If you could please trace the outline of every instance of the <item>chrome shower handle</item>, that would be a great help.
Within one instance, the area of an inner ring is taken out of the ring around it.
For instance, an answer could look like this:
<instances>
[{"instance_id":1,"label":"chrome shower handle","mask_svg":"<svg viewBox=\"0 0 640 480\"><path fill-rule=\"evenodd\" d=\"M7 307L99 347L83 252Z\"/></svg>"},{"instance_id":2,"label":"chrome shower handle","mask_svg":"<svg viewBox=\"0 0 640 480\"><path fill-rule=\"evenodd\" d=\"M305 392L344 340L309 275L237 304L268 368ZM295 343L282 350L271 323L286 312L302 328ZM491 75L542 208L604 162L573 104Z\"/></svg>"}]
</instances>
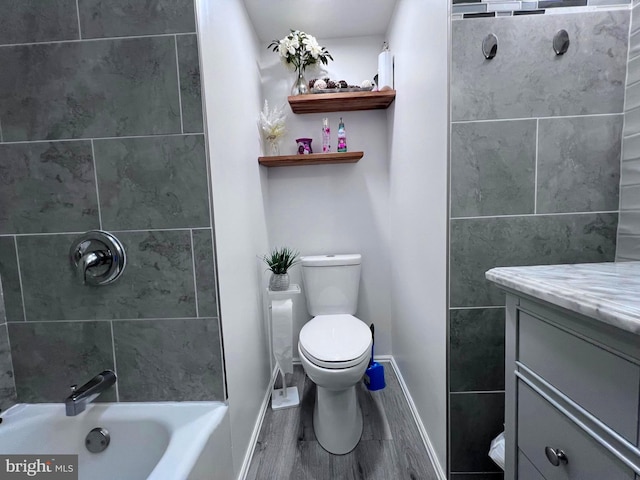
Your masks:
<instances>
[{"instance_id":1,"label":"chrome shower handle","mask_svg":"<svg viewBox=\"0 0 640 480\"><path fill-rule=\"evenodd\" d=\"M102 265L110 261L111 255L109 251L93 251L95 252L90 252L83 255L79 258L76 268L76 272L79 278L82 278L83 284L87 284L87 273L89 269Z\"/></svg>"},{"instance_id":2,"label":"chrome shower handle","mask_svg":"<svg viewBox=\"0 0 640 480\"><path fill-rule=\"evenodd\" d=\"M86 233L74 241L70 251L70 260L76 274L82 281L83 285L104 285L115 281L122 273L126 265L126 258L123 245L116 237L107 232L96 230Z\"/></svg>"}]
</instances>

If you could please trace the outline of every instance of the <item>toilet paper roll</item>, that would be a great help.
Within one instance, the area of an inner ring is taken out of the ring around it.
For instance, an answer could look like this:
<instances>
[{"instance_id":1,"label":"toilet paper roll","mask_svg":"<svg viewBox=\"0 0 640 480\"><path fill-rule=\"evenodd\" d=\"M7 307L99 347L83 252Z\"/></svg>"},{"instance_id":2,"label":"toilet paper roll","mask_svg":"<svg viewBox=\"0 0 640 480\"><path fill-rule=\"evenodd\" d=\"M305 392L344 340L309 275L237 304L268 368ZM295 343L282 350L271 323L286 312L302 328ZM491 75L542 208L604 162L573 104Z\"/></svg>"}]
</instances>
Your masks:
<instances>
[{"instance_id":1,"label":"toilet paper roll","mask_svg":"<svg viewBox=\"0 0 640 480\"><path fill-rule=\"evenodd\" d=\"M378 61L378 90L386 86L392 88L394 87L393 82L393 56L391 52L386 50L379 54Z\"/></svg>"},{"instance_id":2,"label":"toilet paper roll","mask_svg":"<svg viewBox=\"0 0 640 480\"><path fill-rule=\"evenodd\" d=\"M273 353L277 364L282 373L293 373L292 352L292 311L293 303L290 298L285 300L275 300L271 302L272 332L272 339Z\"/></svg>"}]
</instances>

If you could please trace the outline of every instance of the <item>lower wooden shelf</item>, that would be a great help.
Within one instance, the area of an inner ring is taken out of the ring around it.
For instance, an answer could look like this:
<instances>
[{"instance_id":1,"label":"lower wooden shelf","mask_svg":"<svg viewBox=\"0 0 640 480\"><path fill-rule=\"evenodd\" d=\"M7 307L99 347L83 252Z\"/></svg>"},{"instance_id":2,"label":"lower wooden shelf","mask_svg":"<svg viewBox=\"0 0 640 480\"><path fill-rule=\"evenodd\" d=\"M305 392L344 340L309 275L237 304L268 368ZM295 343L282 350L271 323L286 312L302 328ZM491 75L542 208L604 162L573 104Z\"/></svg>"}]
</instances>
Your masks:
<instances>
[{"instance_id":1,"label":"lower wooden shelf","mask_svg":"<svg viewBox=\"0 0 640 480\"><path fill-rule=\"evenodd\" d=\"M258 162L263 166L270 167L297 166L327 164L350 163L357 163L363 156L365 152L359 151L358 152L324 153L319 153L302 155L298 154L294 155L274 156L263 156L258 158Z\"/></svg>"}]
</instances>

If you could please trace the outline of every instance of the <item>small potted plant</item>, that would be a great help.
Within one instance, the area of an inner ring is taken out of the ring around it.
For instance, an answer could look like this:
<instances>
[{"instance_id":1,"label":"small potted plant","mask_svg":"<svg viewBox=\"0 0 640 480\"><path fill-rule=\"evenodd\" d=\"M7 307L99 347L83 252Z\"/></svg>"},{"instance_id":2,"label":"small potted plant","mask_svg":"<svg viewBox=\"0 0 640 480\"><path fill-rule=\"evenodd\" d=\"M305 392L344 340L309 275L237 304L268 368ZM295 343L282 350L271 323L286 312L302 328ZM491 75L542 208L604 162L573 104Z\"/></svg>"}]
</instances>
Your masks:
<instances>
[{"instance_id":1,"label":"small potted plant","mask_svg":"<svg viewBox=\"0 0 640 480\"><path fill-rule=\"evenodd\" d=\"M274 248L269 254L263 256L263 261L267 264L268 268L272 273L269 283L269 289L273 291L283 291L289 289L290 281L288 271L292 266L298 263L298 252L288 247Z\"/></svg>"}]
</instances>

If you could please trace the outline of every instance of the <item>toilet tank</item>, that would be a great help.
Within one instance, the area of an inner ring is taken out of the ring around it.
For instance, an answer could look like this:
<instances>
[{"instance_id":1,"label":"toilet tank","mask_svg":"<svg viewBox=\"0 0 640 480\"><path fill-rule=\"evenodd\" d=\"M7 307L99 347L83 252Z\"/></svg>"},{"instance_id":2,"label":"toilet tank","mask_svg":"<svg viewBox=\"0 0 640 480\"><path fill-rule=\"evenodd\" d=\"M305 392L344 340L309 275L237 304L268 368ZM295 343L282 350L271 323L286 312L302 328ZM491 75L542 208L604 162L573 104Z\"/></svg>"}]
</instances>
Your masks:
<instances>
[{"instance_id":1,"label":"toilet tank","mask_svg":"<svg viewBox=\"0 0 640 480\"><path fill-rule=\"evenodd\" d=\"M348 255L335 255L305 256L301 257L302 273L308 311L312 316L334 314L355 314L357 309L361 264L361 254L350 254Z\"/></svg>"}]
</instances>

